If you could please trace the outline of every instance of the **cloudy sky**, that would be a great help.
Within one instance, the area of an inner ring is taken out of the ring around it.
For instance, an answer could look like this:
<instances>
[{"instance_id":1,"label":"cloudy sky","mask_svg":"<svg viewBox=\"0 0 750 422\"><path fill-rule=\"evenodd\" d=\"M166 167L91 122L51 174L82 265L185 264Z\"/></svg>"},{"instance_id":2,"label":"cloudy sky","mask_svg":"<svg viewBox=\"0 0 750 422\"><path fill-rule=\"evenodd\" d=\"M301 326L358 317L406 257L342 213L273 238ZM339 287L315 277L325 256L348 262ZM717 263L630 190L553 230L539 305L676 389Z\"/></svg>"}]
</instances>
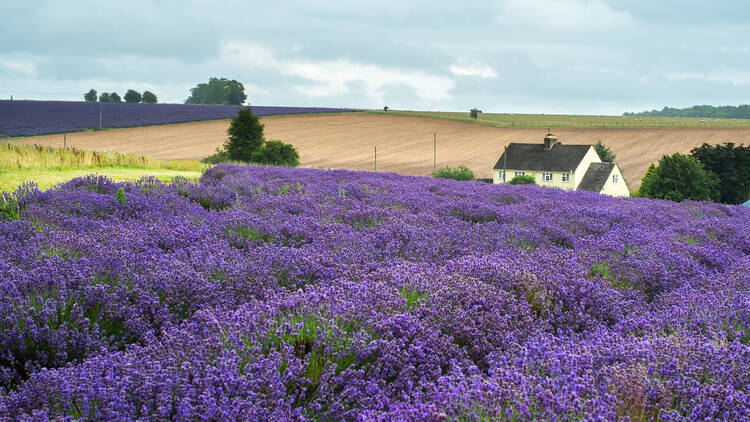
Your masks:
<instances>
[{"instance_id":1,"label":"cloudy sky","mask_svg":"<svg viewBox=\"0 0 750 422\"><path fill-rule=\"evenodd\" d=\"M746 0L606 0L394 1L219 1L158 0L100 1L32 1L0 0L0 98L80 100L89 88L123 94L129 88L154 91L162 102L184 102L192 86L213 76L243 81L250 104L262 105L381 107L452 111L477 107L486 112L618 114L668 106L740 104L750 102L750 3Z\"/></svg>"}]
</instances>

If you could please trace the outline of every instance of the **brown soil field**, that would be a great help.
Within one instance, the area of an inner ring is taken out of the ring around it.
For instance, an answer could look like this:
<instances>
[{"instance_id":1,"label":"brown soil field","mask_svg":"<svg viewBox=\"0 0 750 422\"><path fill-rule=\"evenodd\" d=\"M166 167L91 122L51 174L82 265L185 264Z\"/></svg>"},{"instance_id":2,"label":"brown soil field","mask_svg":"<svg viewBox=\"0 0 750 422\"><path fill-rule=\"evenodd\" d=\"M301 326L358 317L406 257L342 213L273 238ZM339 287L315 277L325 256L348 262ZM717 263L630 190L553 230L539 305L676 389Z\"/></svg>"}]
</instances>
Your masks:
<instances>
[{"instance_id":1,"label":"brown soil field","mask_svg":"<svg viewBox=\"0 0 750 422\"><path fill-rule=\"evenodd\" d=\"M437 133L437 167L465 165L472 169L477 177L491 177L491 169L501 154L505 145L511 142L542 142L546 129L512 128L498 128L447 120L362 113L263 117L266 139L278 139L291 144L299 151L301 166L315 168L341 168L357 170L374 170L374 148L377 147L377 171L428 176L433 169L433 133ZM598 138L617 155L617 161L632 190L636 189L649 164L657 161L662 155L676 152L689 153L690 149L703 143L715 144L729 141L750 144L750 129L593 129L561 128L553 131L564 144L593 144ZM164 159L197 160L213 153L225 140L229 120L208 121L66 134L68 146L85 149L109 150ZM62 146L63 134L18 139L14 142L51 146Z\"/></svg>"}]
</instances>

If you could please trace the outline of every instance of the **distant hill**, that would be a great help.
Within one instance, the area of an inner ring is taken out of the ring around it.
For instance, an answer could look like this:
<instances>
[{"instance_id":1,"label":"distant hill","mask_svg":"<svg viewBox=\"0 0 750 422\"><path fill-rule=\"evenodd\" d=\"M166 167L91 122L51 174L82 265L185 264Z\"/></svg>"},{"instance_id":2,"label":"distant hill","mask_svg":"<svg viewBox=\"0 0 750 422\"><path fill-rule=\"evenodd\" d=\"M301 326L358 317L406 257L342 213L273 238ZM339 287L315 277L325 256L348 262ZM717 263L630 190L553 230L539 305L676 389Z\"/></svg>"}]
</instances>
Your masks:
<instances>
[{"instance_id":1,"label":"distant hill","mask_svg":"<svg viewBox=\"0 0 750 422\"><path fill-rule=\"evenodd\" d=\"M677 108L665 107L661 110L656 110L634 113L624 113L623 116L643 116L666 117L706 118L750 119L750 105L746 104L737 106L720 106L702 105L679 109Z\"/></svg>"}]
</instances>

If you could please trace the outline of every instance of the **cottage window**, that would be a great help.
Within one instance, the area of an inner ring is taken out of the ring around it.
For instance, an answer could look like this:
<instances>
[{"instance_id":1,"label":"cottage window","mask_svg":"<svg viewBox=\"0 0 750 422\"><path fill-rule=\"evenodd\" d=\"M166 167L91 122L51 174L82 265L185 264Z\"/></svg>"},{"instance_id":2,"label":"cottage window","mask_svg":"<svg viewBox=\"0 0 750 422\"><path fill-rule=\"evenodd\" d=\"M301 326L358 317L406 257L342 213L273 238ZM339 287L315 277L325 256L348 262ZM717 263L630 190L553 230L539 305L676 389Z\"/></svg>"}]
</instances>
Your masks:
<instances>
[{"instance_id":1,"label":"cottage window","mask_svg":"<svg viewBox=\"0 0 750 422\"><path fill-rule=\"evenodd\" d=\"M505 181L505 171L503 170L499 170L498 173L498 179L504 181Z\"/></svg>"},{"instance_id":2,"label":"cottage window","mask_svg":"<svg viewBox=\"0 0 750 422\"><path fill-rule=\"evenodd\" d=\"M612 182L613 184L617 184L618 182L618 174L617 176L616 174L612 176Z\"/></svg>"},{"instance_id":3,"label":"cottage window","mask_svg":"<svg viewBox=\"0 0 750 422\"><path fill-rule=\"evenodd\" d=\"M515 171L515 176L521 176L525 175L525 172L523 171Z\"/></svg>"},{"instance_id":4,"label":"cottage window","mask_svg":"<svg viewBox=\"0 0 750 422\"><path fill-rule=\"evenodd\" d=\"M562 173L562 182L570 182L570 173Z\"/></svg>"},{"instance_id":5,"label":"cottage window","mask_svg":"<svg viewBox=\"0 0 750 422\"><path fill-rule=\"evenodd\" d=\"M553 176L552 173L543 173L542 176L542 181L544 181L548 182L553 180Z\"/></svg>"}]
</instances>

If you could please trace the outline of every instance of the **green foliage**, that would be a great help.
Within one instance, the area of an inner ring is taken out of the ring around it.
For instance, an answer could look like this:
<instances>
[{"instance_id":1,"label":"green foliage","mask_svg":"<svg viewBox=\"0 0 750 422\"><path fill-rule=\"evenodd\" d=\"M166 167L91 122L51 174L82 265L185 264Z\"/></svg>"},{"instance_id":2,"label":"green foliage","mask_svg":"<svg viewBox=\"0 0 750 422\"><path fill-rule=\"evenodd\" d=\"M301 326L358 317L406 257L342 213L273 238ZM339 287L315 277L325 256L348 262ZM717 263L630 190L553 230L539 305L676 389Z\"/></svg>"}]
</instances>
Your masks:
<instances>
[{"instance_id":1,"label":"green foliage","mask_svg":"<svg viewBox=\"0 0 750 422\"><path fill-rule=\"evenodd\" d=\"M121 187L120 187L115 196L116 200L121 204L126 204L127 202L124 191L125 190Z\"/></svg>"},{"instance_id":2,"label":"green foliage","mask_svg":"<svg viewBox=\"0 0 750 422\"><path fill-rule=\"evenodd\" d=\"M389 111L389 107L388 106L384 106L383 111L387 112Z\"/></svg>"},{"instance_id":3,"label":"green foliage","mask_svg":"<svg viewBox=\"0 0 750 422\"><path fill-rule=\"evenodd\" d=\"M295 167L299 165L299 155L292 145L276 140L266 142L252 154L251 161L260 164Z\"/></svg>"},{"instance_id":4,"label":"green foliage","mask_svg":"<svg viewBox=\"0 0 750 422\"><path fill-rule=\"evenodd\" d=\"M474 175L472 171L467 167L462 165L457 166L459 167L453 168L447 166L436 171L432 173L432 176L438 178L451 179L461 181L465 181L474 180Z\"/></svg>"},{"instance_id":5,"label":"green foliage","mask_svg":"<svg viewBox=\"0 0 750 422\"><path fill-rule=\"evenodd\" d=\"M97 91L93 89L92 89L85 94L84 95L84 100L87 102L96 102L97 100Z\"/></svg>"},{"instance_id":6,"label":"green foliage","mask_svg":"<svg viewBox=\"0 0 750 422\"><path fill-rule=\"evenodd\" d=\"M152 92L147 90L146 92L145 90L142 96L142 102L144 103L153 104L157 103L157 96L153 93Z\"/></svg>"},{"instance_id":7,"label":"green foliage","mask_svg":"<svg viewBox=\"0 0 750 422\"><path fill-rule=\"evenodd\" d=\"M733 143L729 142L724 144L712 146L706 143L691 150L692 157L703 165L705 169L716 174L720 182L718 189L720 193L720 202L734 204L740 204L750 198L750 146L741 145L737 146Z\"/></svg>"},{"instance_id":8,"label":"green foliage","mask_svg":"<svg viewBox=\"0 0 750 422\"><path fill-rule=\"evenodd\" d=\"M259 120L258 116L254 115L249 107L239 111L237 116L232 119L228 132L229 138L223 147L231 160L247 162L252 161L253 153L261 147L264 142L263 130L264 126Z\"/></svg>"},{"instance_id":9,"label":"green foliage","mask_svg":"<svg viewBox=\"0 0 750 422\"><path fill-rule=\"evenodd\" d=\"M231 161L228 152L221 148L217 148L215 153L200 160L201 163L210 164L215 164L226 163Z\"/></svg>"},{"instance_id":10,"label":"green foliage","mask_svg":"<svg viewBox=\"0 0 750 422\"><path fill-rule=\"evenodd\" d=\"M718 178L712 173L703 169L702 165L689 156L678 153L668 156L663 156L653 171L649 169L643 179L639 192L643 197L673 200L678 202L686 199L695 200L718 200L719 196L718 186L719 182Z\"/></svg>"},{"instance_id":11,"label":"green foliage","mask_svg":"<svg viewBox=\"0 0 750 422\"><path fill-rule=\"evenodd\" d=\"M109 93L107 92L102 92L99 96L99 102L105 103L106 102L111 102L111 98Z\"/></svg>"},{"instance_id":12,"label":"green foliage","mask_svg":"<svg viewBox=\"0 0 750 422\"><path fill-rule=\"evenodd\" d=\"M647 198L646 193L651 191L651 186L653 183L656 176L656 166L652 162L646 171L641 180L641 185L638 189L638 193L634 196L641 198Z\"/></svg>"},{"instance_id":13,"label":"green foliage","mask_svg":"<svg viewBox=\"0 0 750 422\"><path fill-rule=\"evenodd\" d=\"M482 113L482 111L475 108L472 108L470 111L470 116L475 120L477 120L480 113Z\"/></svg>"},{"instance_id":14,"label":"green foliage","mask_svg":"<svg viewBox=\"0 0 750 422\"><path fill-rule=\"evenodd\" d=\"M611 163L615 161L616 155L607 147L603 145L599 138L596 143L593 147L602 162L606 162Z\"/></svg>"},{"instance_id":15,"label":"green foliage","mask_svg":"<svg viewBox=\"0 0 750 422\"><path fill-rule=\"evenodd\" d=\"M191 96L184 102L187 104L213 104L240 105L244 103L247 97L244 91L244 86L239 81L212 77L208 83L201 83L191 89Z\"/></svg>"},{"instance_id":16,"label":"green foliage","mask_svg":"<svg viewBox=\"0 0 750 422\"><path fill-rule=\"evenodd\" d=\"M140 103L142 100L142 95L138 92L134 90L130 89L126 92L126 93L124 97L125 102L130 103Z\"/></svg>"},{"instance_id":17,"label":"green foliage","mask_svg":"<svg viewBox=\"0 0 750 422\"><path fill-rule=\"evenodd\" d=\"M750 105L746 104L737 106L723 106L699 105L681 109L668 107L665 107L661 110L655 110L637 113L624 113L624 116L649 116L672 117L694 118L698 117L703 118L718 118L741 119L750 119Z\"/></svg>"},{"instance_id":18,"label":"green foliage","mask_svg":"<svg viewBox=\"0 0 750 422\"><path fill-rule=\"evenodd\" d=\"M110 103L111 102L116 103L120 103L122 102L122 98L115 92L113 92L109 94Z\"/></svg>"},{"instance_id":19,"label":"green foliage","mask_svg":"<svg viewBox=\"0 0 750 422\"><path fill-rule=\"evenodd\" d=\"M0 220L6 219L11 220L18 220L20 217L20 208L16 199L8 193L2 192L0 195Z\"/></svg>"},{"instance_id":20,"label":"green foliage","mask_svg":"<svg viewBox=\"0 0 750 422\"><path fill-rule=\"evenodd\" d=\"M508 182L509 184L518 185L532 184L536 184L536 180L535 180L534 176L528 175L519 175L517 176L516 176Z\"/></svg>"}]
</instances>

